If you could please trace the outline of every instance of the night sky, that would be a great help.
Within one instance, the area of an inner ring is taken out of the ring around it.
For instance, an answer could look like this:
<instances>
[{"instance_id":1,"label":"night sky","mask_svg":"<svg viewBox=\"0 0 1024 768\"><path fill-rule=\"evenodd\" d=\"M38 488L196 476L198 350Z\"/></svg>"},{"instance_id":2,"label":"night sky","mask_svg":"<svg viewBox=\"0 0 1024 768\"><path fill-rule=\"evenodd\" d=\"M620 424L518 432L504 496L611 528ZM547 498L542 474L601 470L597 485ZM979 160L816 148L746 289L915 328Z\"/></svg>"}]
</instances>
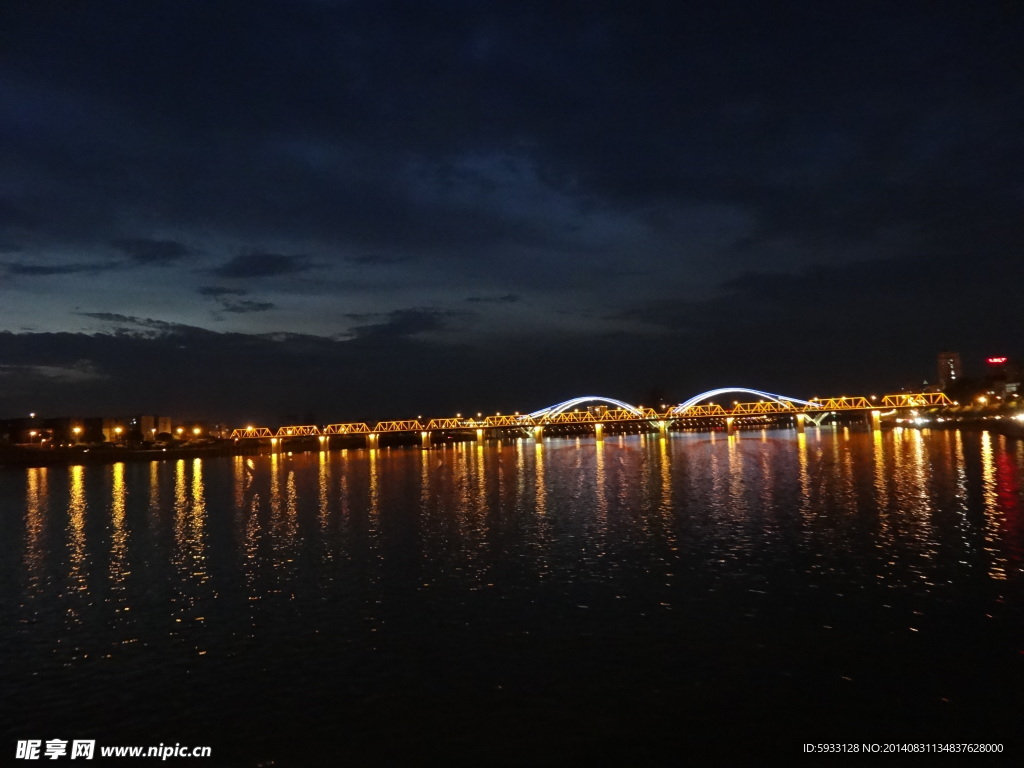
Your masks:
<instances>
[{"instance_id":1,"label":"night sky","mask_svg":"<svg viewBox=\"0 0 1024 768\"><path fill-rule=\"evenodd\" d=\"M1022 353L1021 288L1024 284L1024 2L750 2L658 3L225 1L74 2L5 0L0 6L0 416L153 413L244 421L337 421L535 409L572 396L592 393L653 405L652 398L678 402L711 386L746 386L800 397L879 393L934 380L937 352L959 350L969 373L980 373L985 355Z\"/></svg>"}]
</instances>

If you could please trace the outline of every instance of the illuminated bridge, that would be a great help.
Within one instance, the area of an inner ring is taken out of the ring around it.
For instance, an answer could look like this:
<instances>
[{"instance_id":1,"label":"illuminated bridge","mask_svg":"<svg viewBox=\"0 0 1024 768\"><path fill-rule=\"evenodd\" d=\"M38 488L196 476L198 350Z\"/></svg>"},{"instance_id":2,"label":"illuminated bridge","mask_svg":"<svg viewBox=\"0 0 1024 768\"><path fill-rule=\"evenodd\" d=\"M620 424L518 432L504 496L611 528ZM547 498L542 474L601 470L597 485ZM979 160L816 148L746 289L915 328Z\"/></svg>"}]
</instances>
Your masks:
<instances>
[{"instance_id":1,"label":"illuminated bridge","mask_svg":"<svg viewBox=\"0 0 1024 768\"><path fill-rule=\"evenodd\" d=\"M498 414L486 416L381 421L372 426L362 422L286 426L275 428L249 426L233 430L231 437L237 440L270 440L272 444L291 438L318 437L323 445L331 436L363 435L368 447L377 447L380 434L418 434L423 447L429 447L436 433L469 433L482 441L497 432L511 431L541 439L547 426L590 425L600 440L607 425L633 425L664 431L674 428L721 424L732 434L741 422L790 415L798 431L803 432L805 419L817 425L829 413L860 411L866 414L873 428L878 428L882 412L955 405L944 393L904 393L880 396L817 398L804 400L747 388L710 389L675 406L657 410L601 396L581 396L526 414ZM714 401L732 393L758 399L746 401L732 400L730 405Z\"/></svg>"}]
</instances>

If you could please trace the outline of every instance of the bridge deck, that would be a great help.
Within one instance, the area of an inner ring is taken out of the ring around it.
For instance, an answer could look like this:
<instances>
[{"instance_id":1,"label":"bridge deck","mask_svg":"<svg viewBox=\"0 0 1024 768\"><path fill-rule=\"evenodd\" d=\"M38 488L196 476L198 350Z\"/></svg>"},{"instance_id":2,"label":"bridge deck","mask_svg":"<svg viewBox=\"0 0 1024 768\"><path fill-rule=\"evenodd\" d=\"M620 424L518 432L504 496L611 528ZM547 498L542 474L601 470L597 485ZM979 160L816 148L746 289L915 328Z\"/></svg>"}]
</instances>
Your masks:
<instances>
[{"instance_id":1,"label":"bridge deck","mask_svg":"<svg viewBox=\"0 0 1024 768\"><path fill-rule=\"evenodd\" d=\"M314 425L285 426L274 429L266 427L248 427L232 430L231 437L235 439L281 439L290 437L447 431L506 428L530 428L550 425L677 422L682 419L737 417L757 415L813 413L867 410L918 408L955 405L944 393L901 393L877 397L861 397L815 398L805 404L798 404L788 400L761 400L757 402L734 403L730 408L714 403L698 403L678 411L671 409L662 413L649 408L608 408L575 410L537 417L528 415L494 415L475 419L451 418L381 421L371 428L368 423L330 423L322 428Z\"/></svg>"}]
</instances>

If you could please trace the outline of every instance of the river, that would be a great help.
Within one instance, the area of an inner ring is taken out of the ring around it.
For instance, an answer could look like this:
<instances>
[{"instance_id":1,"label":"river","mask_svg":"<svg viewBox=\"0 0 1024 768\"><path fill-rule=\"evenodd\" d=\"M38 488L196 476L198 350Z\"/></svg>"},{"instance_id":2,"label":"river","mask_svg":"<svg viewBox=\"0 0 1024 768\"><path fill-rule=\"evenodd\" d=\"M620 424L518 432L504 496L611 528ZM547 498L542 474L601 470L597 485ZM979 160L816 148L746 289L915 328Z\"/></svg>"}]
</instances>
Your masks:
<instances>
[{"instance_id":1,"label":"river","mask_svg":"<svg viewBox=\"0 0 1024 768\"><path fill-rule=\"evenodd\" d=\"M212 758L171 762L221 766L416 765L658 764L690 758L797 757L807 743L997 743L1020 756L1019 718L1024 702L1024 442L991 433L902 429L876 433L826 428L795 432L690 433L456 445L424 451L403 448L0 470L0 676L3 746L12 757L19 740L86 739L101 745L209 745Z\"/></svg>"}]
</instances>

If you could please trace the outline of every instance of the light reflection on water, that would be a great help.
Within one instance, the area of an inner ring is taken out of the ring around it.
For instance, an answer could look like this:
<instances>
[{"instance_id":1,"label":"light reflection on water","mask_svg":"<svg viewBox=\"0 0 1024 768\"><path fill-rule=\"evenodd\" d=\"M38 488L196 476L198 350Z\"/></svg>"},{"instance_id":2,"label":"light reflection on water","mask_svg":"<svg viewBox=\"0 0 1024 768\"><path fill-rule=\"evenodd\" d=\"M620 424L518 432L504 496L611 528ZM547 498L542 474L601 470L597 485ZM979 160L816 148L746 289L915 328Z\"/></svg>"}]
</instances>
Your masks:
<instances>
[{"instance_id":1,"label":"light reflection on water","mask_svg":"<svg viewBox=\"0 0 1024 768\"><path fill-rule=\"evenodd\" d=\"M27 485L25 504L25 557L26 589L29 595L34 596L39 594L43 588L45 551L43 539L49 514L47 468L29 468L26 472Z\"/></svg>"},{"instance_id":2,"label":"light reflection on water","mask_svg":"<svg viewBox=\"0 0 1024 768\"><path fill-rule=\"evenodd\" d=\"M125 589L125 581L131 574L129 560L129 535L126 523L127 490L125 483L125 464L119 462L112 466L112 477L110 510L111 524L111 535L109 565L109 579L111 596L107 601L112 603L116 613L122 616L126 613L126 608L130 610Z\"/></svg>"},{"instance_id":3,"label":"light reflection on water","mask_svg":"<svg viewBox=\"0 0 1024 768\"><path fill-rule=\"evenodd\" d=\"M69 501L67 509L68 519L67 531L69 556L68 592L88 593L89 587L88 557L85 532L87 503L84 485L84 467L74 465L70 470L69 478L70 486ZM68 607L68 616L78 619L78 613L75 607Z\"/></svg>"},{"instance_id":4,"label":"light reflection on water","mask_svg":"<svg viewBox=\"0 0 1024 768\"><path fill-rule=\"evenodd\" d=\"M807 429L807 434L780 432L627 436L440 446L431 450L379 449L9 471L2 477L2 625L15 628L1 642L4 687L26 702L18 736L41 711L63 723L79 718L49 688L58 672L77 689L118 681L126 722L152 726L155 718L181 717L182 728L231 706L272 733L279 704L264 705L241 684L258 674L269 695L281 696L297 675L318 709L305 710L302 696L292 700L291 718L329 719L382 696L408 698L451 689L471 698L539 683L548 656L563 660L545 675L571 680L580 693L550 694L559 707L593 707L611 678L623 691L645 690L654 702L714 713L712 693L736 668L763 681L749 695L807 676L840 686L872 677L854 661L832 662L818 650L848 643L864 653L922 653L891 639L911 631L926 638L936 659L974 646L951 635L960 624L999 636L1021 622L1024 447L992 433ZM219 682L216 696L181 682L205 675ZM952 678L935 684L944 699L963 695ZM155 678L170 685L158 703L146 693ZM705 659L697 669L682 660L694 653ZM1007 649L981 646L976 652L997 655ZM619 655L628 644L632 667Z\"/></svg>"}]
</instances>

